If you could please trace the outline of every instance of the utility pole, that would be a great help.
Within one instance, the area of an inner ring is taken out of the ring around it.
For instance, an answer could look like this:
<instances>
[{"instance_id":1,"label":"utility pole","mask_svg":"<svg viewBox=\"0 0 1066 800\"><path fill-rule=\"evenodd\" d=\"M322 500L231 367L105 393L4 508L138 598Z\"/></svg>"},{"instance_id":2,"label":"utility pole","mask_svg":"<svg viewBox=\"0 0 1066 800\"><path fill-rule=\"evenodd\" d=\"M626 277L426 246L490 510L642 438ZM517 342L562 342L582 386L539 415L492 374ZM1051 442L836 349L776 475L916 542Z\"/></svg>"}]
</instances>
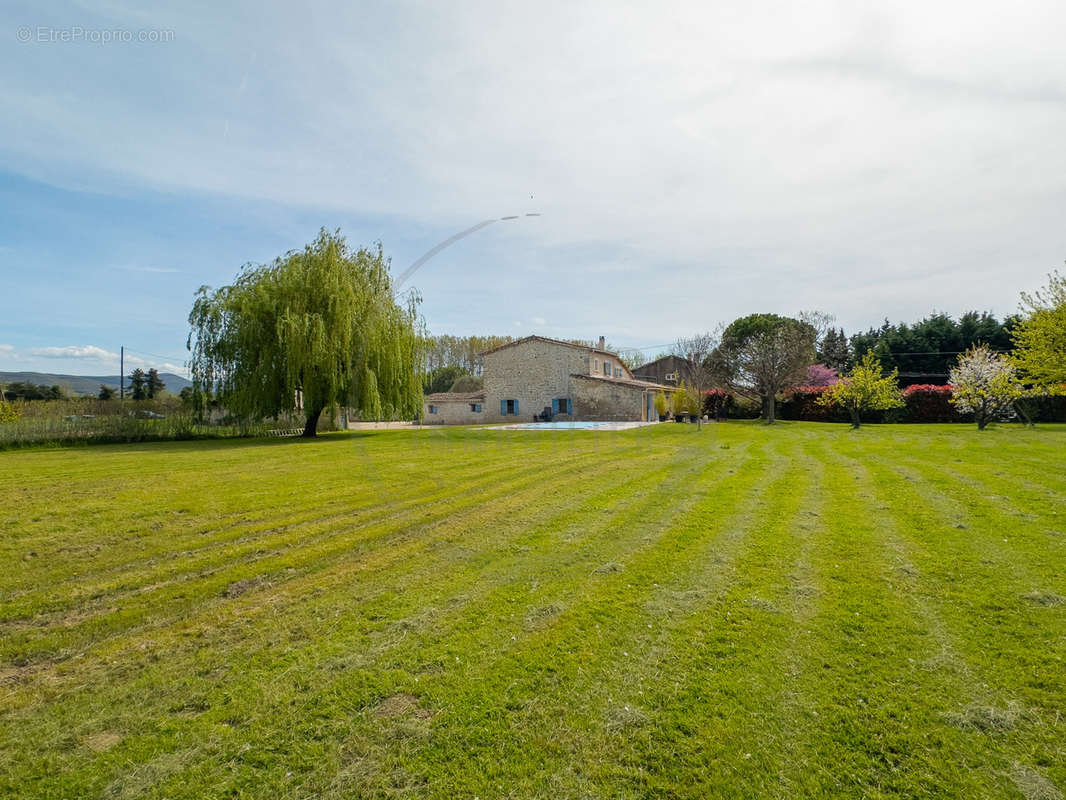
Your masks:
<instances>
[{"instance_id":1,"label":"utility pole","mask_svg":"<svg viewBox=\"0 0 1066 800\"><path fill-rule=\"evenodd\" d=\"M124 400L124 346L120 346L120 401Z\"/></svg>"}]
</instances>

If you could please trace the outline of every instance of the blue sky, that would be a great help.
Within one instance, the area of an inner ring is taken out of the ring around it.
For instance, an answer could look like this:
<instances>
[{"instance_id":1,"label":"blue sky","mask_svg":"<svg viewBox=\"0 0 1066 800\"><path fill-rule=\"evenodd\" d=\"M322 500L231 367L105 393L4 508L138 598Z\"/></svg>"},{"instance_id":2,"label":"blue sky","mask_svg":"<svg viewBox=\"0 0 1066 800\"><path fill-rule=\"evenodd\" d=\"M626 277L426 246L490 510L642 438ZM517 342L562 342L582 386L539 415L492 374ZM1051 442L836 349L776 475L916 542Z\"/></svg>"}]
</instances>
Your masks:
<instances>
[{"instance_id":1,"label":"blue sky","mask_svg":"<svg viewBox=\"0 0 1066 800\"><path fill-rule=\"evenodd\" d=\"M607 339L620 346L654 346L754 311L827 310L849 331L938 311L1015 310L1019 291L1038 287L1066 255L1066 50L1060 46L1066 11L1055 2L678 4L665 13L659 4L271 3L49 3L14 3L0 8L0 120L0 269L6 290L0 312L0 369L100 374L113 372L119 345L129 348L131 365L181 367L192 295L199 286L228 283L245 262L263 262L309 241L320 227L341 228L354 245L382 241L397 274L440 240L489 217L537 212L543 215L493 224L439 254L414 276L431 332L532 334Z\"/></svg>"}]
</instances>

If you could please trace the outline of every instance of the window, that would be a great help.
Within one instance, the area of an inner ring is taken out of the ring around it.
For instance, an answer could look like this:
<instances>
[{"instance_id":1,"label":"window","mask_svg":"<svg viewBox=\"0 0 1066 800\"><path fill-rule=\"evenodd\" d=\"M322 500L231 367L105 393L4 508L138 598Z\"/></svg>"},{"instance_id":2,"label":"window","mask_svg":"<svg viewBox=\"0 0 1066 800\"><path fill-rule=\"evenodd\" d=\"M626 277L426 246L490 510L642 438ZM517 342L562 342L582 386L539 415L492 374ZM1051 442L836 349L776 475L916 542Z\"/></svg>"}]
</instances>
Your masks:
<instances>
[{"instance_id":1,"label":"window","mask_svg":"<svg viewBox=\"0 0 1066 800\"><path fill-rule=\"evenodd\" d=\"M472 403L470 406L470 410L475 413L479 413L483 410L481 404Z\"/></svg>"},{"instance_id":2,"label":"window","mask_svg":"<svg viewBox=\"0 0 1066 800\"><path fill-rule=\"evenodd\" d=\"M517 399L509 399L507 400L501 400L501 415L517 415L519 404Z\"/></svg>"},{"instance_id":3,"label":"window","mask_svg":"<svg viewBox=\"0 0 1066 800\"><path fill-rule=\"evenodd\" d=\"M603 371L604 375L609 376L611 375L611 364L605 360L603 366Z\"/></svg>"},{"instance_id":4,"label":"window","mask_svg":"<svg viewBox=\"0 0 1066 800\"><path fill-rule=\"evenodd\" d=\"M677 373L672 372L665 375L664 380L668 382L676 382L677 378Z\"/></svg>"},{"instance_id":5,"label":"window","mask_svg":"<svg viewBox=\"0 0 1066 800\"><path fill-rule=\"evenodd\" d=\"M437 414L438 412L438 408L436 405L430 404L428 407L428 413L431 414Z\"/></svg>"},{"instance_id":6,"label":"window","mask_svg":"<svg viewBox=\"0 0 1066 800\"><path fill-rule=\"evenodd\" d=\"M552 412L558 414L572 414L572 405L569 398L556 398L552 400Z\"/></svg>"},{"instance_id":7,"label":"window","mask_svg":"<svg viewBox=\"0 0 1066 800\"><path fill-rule=\"evenodd\" d=\"M619 378L623 377L623 372L621 367L615 367L614 372L614 377Z\"/></svg>"}]
</instances>

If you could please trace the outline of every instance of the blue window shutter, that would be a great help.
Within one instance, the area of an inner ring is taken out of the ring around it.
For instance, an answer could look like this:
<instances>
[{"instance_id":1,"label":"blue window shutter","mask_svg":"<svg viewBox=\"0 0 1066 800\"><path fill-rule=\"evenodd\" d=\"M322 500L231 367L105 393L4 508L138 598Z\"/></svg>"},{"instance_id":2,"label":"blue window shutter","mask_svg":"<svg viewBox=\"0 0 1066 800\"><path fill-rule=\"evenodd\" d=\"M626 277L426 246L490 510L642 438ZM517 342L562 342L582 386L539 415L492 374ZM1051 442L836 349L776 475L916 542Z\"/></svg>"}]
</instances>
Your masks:
<instances>
[{"instance_id":1,"label":"blue window shutter","mask_svg":"<svg viewBox=\"0 0 1066 800\"><path fill-rule=\"evenodd\" d=\"M566 414L572 414L572 400L568 397L565 402L566 402Z\"/></svg>"},{"instance_id":2,"label":"blue window shutter","mask_svg":"<svg viewBox=\"0 0 1066 800\"><path fill-rule=\"evenodd\" d=\"M518 416L519 410L519 402L516 398L514 401L514 414Z\"/></svg>"},{"instance_id":3,"label":"blue window shutter","mask_svg":"<svg viewBox=\"0 0 1066 800\"><path fill-rule=\"evenodd\" d=\"M507 411L507 401L505 400L501 400L501 415L506 415Z\"/></svg>"},{"instance_id":4,"label":"blue window shutter","mask_svg":"<svg viewBox=\"0 0 1066 800\"><path fill-rule=\"evenodd\" d=\"M559 398L553 398L552 403L552 410L553 414L558 413L560 409L559 406Z\"/></svg>"}]
</instances>

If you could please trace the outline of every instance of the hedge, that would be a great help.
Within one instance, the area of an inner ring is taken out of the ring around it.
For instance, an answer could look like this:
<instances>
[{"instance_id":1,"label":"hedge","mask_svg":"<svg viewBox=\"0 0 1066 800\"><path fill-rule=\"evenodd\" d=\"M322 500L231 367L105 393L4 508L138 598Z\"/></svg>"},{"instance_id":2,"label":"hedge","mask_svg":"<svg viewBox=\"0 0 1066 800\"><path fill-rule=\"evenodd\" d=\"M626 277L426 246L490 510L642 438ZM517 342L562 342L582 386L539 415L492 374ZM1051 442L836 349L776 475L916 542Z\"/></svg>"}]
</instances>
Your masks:
<instances>
[{"instance_id":1,"label":"hedge","mask_svg":"<svg viewBox=\"0 0 1066 800\"><path fill-rule=\"evenodd\" d=\"M918 384L906 387L903 392L906 404L905 408L863 412L862 422L915 423L965 422L972 421L972 415L959 413L951 402L951 387L947 385ZM788 390L778 405L778 417L782 419L827 422L848 422L849 418L845 410L838 407L828 408L817 404L818 398L830 387L802 386ZM1022 400L1022 410L1035 422L1066 422L1066 395L1049 396Z\"/></svg>"}]
</instances>

